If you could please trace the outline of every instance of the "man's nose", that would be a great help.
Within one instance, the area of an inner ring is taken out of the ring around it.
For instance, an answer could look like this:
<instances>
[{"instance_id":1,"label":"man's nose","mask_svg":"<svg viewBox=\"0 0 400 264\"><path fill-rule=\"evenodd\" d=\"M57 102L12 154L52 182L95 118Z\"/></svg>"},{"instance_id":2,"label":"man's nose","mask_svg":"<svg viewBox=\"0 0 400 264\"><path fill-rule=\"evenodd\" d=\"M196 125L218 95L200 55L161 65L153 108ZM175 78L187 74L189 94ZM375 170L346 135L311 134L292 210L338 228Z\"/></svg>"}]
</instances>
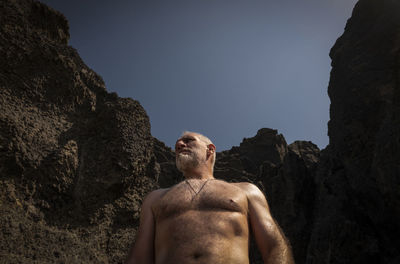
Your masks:
<instances>
[{"instance_id":1,"label":"man's nose","mask_svg":"<svg viewBox=\"0 0 400 264\"><path fill-rule=\"evenodd\" d=\"M185 143L181 140L180 140L176 142L175 150L178 150L184 147L185 147Z\"/></svg>"}]
</instances>

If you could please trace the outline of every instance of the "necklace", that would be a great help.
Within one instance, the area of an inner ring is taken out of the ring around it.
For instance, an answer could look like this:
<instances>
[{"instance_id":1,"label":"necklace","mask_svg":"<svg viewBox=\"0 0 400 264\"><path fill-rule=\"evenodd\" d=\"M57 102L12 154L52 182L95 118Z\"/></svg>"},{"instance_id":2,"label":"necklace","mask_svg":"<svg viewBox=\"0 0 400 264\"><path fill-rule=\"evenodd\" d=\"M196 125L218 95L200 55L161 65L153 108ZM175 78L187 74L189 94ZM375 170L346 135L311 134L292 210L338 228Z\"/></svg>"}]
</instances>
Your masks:
<instances>
[{"instance_id":1,"label":"necklace","mask_svg":"<svg viewBox=\"0 0 400 264\"><path fill-rule=\"evenodd\" d=\"M209 180L210 180L212 179L207 179L202 185L199 190L200 191L196 191L189 182L190 181L186 180L185 181L193 192L195 194L193 195L191 200L193 201L196 196L200 193L205 186Z\"/></svg>"}]
</instances>

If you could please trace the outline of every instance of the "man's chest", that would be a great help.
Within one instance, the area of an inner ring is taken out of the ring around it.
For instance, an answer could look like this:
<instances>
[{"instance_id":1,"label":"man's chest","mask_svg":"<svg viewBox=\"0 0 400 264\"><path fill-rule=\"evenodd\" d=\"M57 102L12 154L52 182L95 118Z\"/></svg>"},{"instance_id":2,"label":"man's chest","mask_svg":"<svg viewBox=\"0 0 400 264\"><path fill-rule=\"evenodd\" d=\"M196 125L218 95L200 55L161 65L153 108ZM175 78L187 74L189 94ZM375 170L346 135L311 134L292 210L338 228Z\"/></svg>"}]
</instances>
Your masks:
<instances>
[{"instance_id":1,"label":"man's chest","mask_svg":"<svg viewBox=\"0 0 400 264\"><path fill-rule=\"evenodd\" d=\"M244 192L239 188L231 184L222 181L212 180L214 181L196 182L185 181L173 187L169 190L154 204L152 209L155 214L156 220L160 221L167 218L175 217L190 211L204 211L208 212L213 211L217 213L224 212L234 212L246 215L247 213L247 198Z\"/></svg>"}]
</instances>

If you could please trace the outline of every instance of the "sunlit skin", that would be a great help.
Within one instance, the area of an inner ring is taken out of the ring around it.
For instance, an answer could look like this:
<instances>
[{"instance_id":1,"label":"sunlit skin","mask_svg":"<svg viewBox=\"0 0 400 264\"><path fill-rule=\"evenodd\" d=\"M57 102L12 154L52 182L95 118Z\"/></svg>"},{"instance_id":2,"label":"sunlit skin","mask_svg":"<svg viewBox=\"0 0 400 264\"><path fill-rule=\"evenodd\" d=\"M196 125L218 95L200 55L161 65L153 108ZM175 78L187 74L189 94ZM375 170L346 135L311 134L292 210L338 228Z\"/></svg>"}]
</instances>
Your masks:
<instances>
[{"instance_id":1,"label":"sunlit skin","mask_svg":"<svg viewBox=\"0 0 400 264\"><path fill-rule=\"evenodd\" d=\"M186 180L168 189L159 189L148 194L142 205L140 224L135 243L131 250L126 263L131 264L198 264L202 263L211 264L248 264L249 232L251 228L258 247L263 257L264 263L273 264L289 264L293 263L292 253L282 233L270 213L268 204L263 194L255 185L248 183L230 183L215 179L213 175L213 156L216 147L201 140L200 134L192 133L186 133L176 141L175 150L176 156L197 154L198 165L184 167L182 171Z\"/></svg>"}]
</instances>

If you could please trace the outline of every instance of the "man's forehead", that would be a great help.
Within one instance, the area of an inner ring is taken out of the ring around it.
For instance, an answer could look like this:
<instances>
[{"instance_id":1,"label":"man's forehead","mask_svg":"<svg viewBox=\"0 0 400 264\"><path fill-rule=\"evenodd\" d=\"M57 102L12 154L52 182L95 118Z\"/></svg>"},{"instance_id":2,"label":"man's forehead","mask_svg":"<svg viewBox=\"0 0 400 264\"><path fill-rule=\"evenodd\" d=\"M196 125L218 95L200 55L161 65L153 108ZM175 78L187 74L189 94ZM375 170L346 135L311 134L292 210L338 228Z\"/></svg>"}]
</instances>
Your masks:
<instances>
[{"instance_id":1,"label":"man's forehead","mask_svg":"<svg viewBox=\"0 0 400 264\"><path fill-rule=\"evenodd\" d=\"M186 133L179 138L178 138L177 142L178 141L182 139L198 139L199 137L199 135L195 133Z\"/></svg>"}]
</instances>

